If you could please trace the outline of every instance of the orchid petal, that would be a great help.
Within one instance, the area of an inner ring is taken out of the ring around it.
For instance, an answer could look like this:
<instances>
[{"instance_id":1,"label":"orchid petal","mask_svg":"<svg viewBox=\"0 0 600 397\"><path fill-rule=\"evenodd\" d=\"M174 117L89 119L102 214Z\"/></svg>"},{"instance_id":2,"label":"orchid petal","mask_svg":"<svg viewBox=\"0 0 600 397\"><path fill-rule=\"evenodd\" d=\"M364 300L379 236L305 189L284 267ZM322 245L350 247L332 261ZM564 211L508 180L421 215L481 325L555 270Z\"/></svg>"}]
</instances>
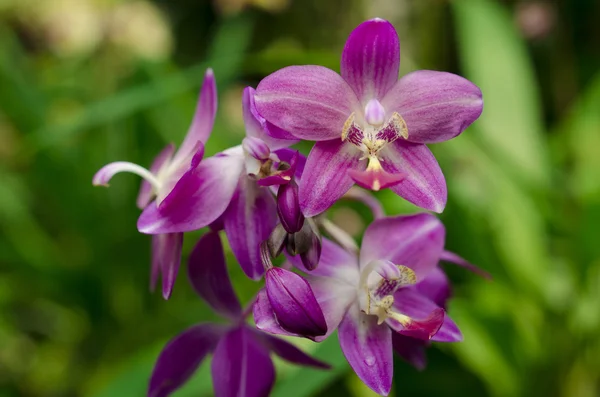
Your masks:
<instances>
[{"instance_id":1,"label":"orchid petal","mask_svg":"<svg viewBox=\"0 0 600 397\"><path fill-rule=\"evenodd\" d=\"M201 324L192 327L186 330L167 343L160 354L155 364L149 384L148 397L165 397L177 389L187 381L201 363L208 353L213 350L224 330L222 326L210 324Z\"/></svg>"},{"instance_id":2,"label":"orchid petal","mask_svg":"<svg viewBox=\"0 0 600 397\"><path fill-rule=\"evenodd\" d=\"M426 346L427 342L422 340L399 334L394 332L392 335L392 340L394 351L410 364L414 366L416 369L421 370L425 369L426 365Z\"/></svg>"},{"instance_id":3,"label":"orchid petal","mask_svg":"<svg viewBox=\"0 0 600 397\"><path fill-rule=\"evenodd\" d=\"M211 368L215 397L268 397L275 379L275 370L267 348L262 345L251 331L242 326L230 331L220 340L215 350Z\"/></svg>"},{"instance_id":4,"label":"orchid petal","mask_svg":"<svg viewBox=\"0 0 600 397\"><path fill-rule=\"evenodd\" d=\"M262 277L264 270L260 257L260 244L267 239L277 223L276 202L272 194L268 188L258 186L255 181L243 176L240 180L237 192L224 215L224 224L226 234L233 252L240 265L247 276L254 280L258 280Z\"/></svg>"},{"instance_id":5,"label":"orchid petal","mask_svg":"<svg viewBox=\"0 0 600 397\"><path fill-rule=\"evenodd\" d=\"M390 327L397 332L403 335L427 341L433 338L438 332L444 322L445 312L442 308L437 307L427 315L420 313L424 317L413 317L402 314L395 314L385 320Z\"/></svg>"},{"instance_id":6,"label":"orchid petal","mask_svg":"<svg viewBox=\"0 0 600 397\"><path fill-rule=\"evenodd\" d=\"M484 278L488 279L492 279L491 274L483 270L472 264L458 255L449 251L444 250L441 255L440 258L441 261L449 262L462 267Z\"/></svg>"},{"instance_id":7,"label":"orchid petal","mask_svg":"<svg viewBox=\"0 0 600 397\"><path fill-rule=\"evenodd\" d=\"M380 18L376 18L371 20L364 22L352 31L346 43L342 54L341 65L341 74L344 79L353 89L363 106L371 99L382 99L398 80L400 60L400 44L397 32L391 23Z\"/></svg>"},{"instance_id":8,"label":"orchid petal","mask_svg":"<svg viewBox=\"0 0 600 397\"><path fill-rule=\"evenodd\" d=\"M299 194L300 204L303 214L307 217L312 217L326 210L347 192L355 183L347 171L351 169L365 169L367 160L360 160L362 152L353 145L337 140L332 140L316 143L309 154L304 172L299 187Z\"/></svg>"},{"instance_id":9,"label":"orchid petal","mask_svg":"<svg viewBox=\"0 0 600 397\"><path fill-rule=\"evenodd\" d=\"M355 301L357 297L356 291L356 287L347 283L334 278L306 276L311 286L314 295L323 313L327 327L327 332L322 336L315 337L315 340L319 342L328 338L338 327L348 309Z\"/></svg>"},{"instance_id":10,"label":"orchid petal","mask_svg":"<svg viewBox=\"0 0 600 397\"><path fill-rule=\"evenodd\" d=\"M256 337L263 341L263 342L269 349L280 357L287 361L298 365L307 366L323 369L329 369L332 367L328 364L320 361L310 356L294 345L284 340L256 330Z\"/></svg>"},{"instance_id":11,"label":"orchid petal","mask_svg":"<svg viewBox=\"0 0 600 397\"><path fill-rule=\"evenodd\" d=\"M295 168L295 173L294 175L297 181L299 181L304 170L306 164L307 158L296 150L288 148L284 148L276 151L275 153L280 160L280 161L288 163L291 167Z\"/></svg>"},{"instance_id":12,"label":"orchid petal","mask_svg":"<svg viewBox=\"0 0 600 397\"><path fill-rule=\"evenodd\" d=\"M341 349L350 365L361 380L374 391L382 395L388 395L391 388L393 373L393 364L392 335L390 328L385 325L377 325L377 319L373 316L368 316L360 312L358 305L353 305L340 324L338 333Z\"/></svg>"},{"instance_id":13,"label":"orchid petal","mask_svg":"<svg viewBox=\"0 0 600 397\"><path fill-rule=\"evenodd\" d=\"M422 213L413 215L390 217L376 220L365 230L360 256L361 269L365 267L373 260L388 260L398 265L404 265L414 271L418 282L424 279L436 266L444 245L445 231L443 224L432 214Z\"/></svg>"},{"instance_id":14,"label":"orchid petal","mask_svg":"<svg viewBox=\"0 0 600 397\"><path fill-rule=\"evenodd\" d=\"M164 148L154 160L149 170L153 175L158 175L162 167L168 163L171 159L174 152L175 148L173 144L169 144ZM143 178L139 192L136 203L138 207L143 210L151 201L154 194L152 184Z\"/></svg>"},{"instance_id":15,"label":"orchid petal","mask_svg":"<svg viewBox=\"0 0 600 397\"><path fill-rule=\"evenodd\" d=\"M146 207L138 220L138 230L143 233L152 234L192 231L206 226L219 218L227 207L233 196L243 168L243 157L235 155L226 155L222 154L204 160L199 164L194 165L184 174L166 198L157 206L152 204Z\"/></svg>"},{"instance_id":16,"label":"orchid petal","mask_svg":"<svg viewBox=\"0 0 600 397\"><path fill-rule=\"evenodd\" d=\"M322 311L318 303L308 282L299 275L287 270L279 268L272 268L267 271L265 278L266 282L265 285L268 297L279 324L287 331L309 337L323 336L327 331L327 325Z\"/></svg>"},{"instance_id":17,"label":"orchid petal","mask_svg":"<svg viewBox=\"0 0 600 397\"><path fill-rule=\"evenodd\" d=\"M391 174L404 174L405 178L395 185L389 186L391 190L408 201L424 209L440 213L445 207L447 199L447 189L444 176L435 157L425 145L406 142L401 138L381 149L380 155L382 160L381 165L385 171Z\"/></svg>"},{"instance_id":18,"label":"orchid petal","mask_svg":"<svg viewBox=\"0 0 600 397\"><path fill-rule=\"evenodd\" d=\"M388 113L398 112L406 122L408 129L408 141L418 143L432 143L446 141L458 135L479 117L483 108L482 94L479 88L469 81L461 77L450 73L425 70L419 70L406 75L400 79L386 95L381 102Z\"/></svg>"},{"instance_id":19,"label":"orchid petal","mask_svg":"<svg viewBox=\"0 0 600 397\"><path fill-rule=\"evenodd\" d=\"M415 285L416 290L434 302L440 307L445 308L447 300L451 297L451 290L450 283L447 276L441 268L437 267L429 273L425 279Z\"/></svg>"},{"instance_id":20,"label":"orchid petal","mask_svg":"<svg viewBox=\"0 0 600 397\"><path fill-rule=\"evenodd\" d=\"M194 289L217 313L226 315L231 319L236 320L241 316L242 310L230 280L227 270L226 263L221 240L217 232L208 232L200 238L189 257L188 270L188 277Z\"/></svg>"},{"instance_id":21,"label":"orchid petal","mask_svg":"<svg viewBox=\"0 0 600 397\"><path fill-rule=\"evenodd\" d=\"M343 127L350 114L360 108L359 102L351 87L345 82L343 78L333 71L324 67L311 65L309 66L289 66L275 72L263 79L257 87L255 98L256 107L259 113L268 121L289 132L297 138L316 141L329 140L341 137Z\"/></svg>"},{"instance_id":22,"label":"orchid petal","mask_svg":"<svg viewBox=\"0 0 600 397\"><path fill-rule=\"evenodd\" d=\"M246 87L243 92L242 101L243 117L246 130L246 136L251 137L258 138L267 143L271 150L275 150L293 145L298 142L298 139L286 131L265 120L257 111L255 101L255 90L251 87Z\"/></svg>"},{"instance_id":23,"label":"orchid petal","mask_svg":"<svg viewBox=\"0 0 600 397\"><path fill-rule=\"evenodd\" d=\"M414 287L409 287L398 290L394 295L394 299L393 310L415 319L425 318L431 315L431 313L437 310L442 310L434 302L422 294ZM453 342L462 341L463 337L458 327L450 317L446 314L443 318L443 323L435 335L431 339L432 341L447 342ZM387 323L391 326L390 322Z\"/></svg>"},{"instance_id":24,"label":"orchid petal","mask_svg":"<svg viewBox=\"0 0 600 397\"><path fill-rule=\"evenodd\" d=\"M217 91L215 78L212 69L207 69L200 91L199 97L196 108L194 117L184 140L178 151L173 159L174 163L186 162L186 158L190 158L198 141L204 145L207 141L211 133L213 127L217 109Z\"/></svg>"},{"instance_id":25,"label":"orchid petal","mask_svg":"<svg viewBox=\"0 0 600 397\"><path fill-rule=\"evenodd\" d=\"M181 254L183 243L183 233L168 233L166 234L152 235L152 259L151 282L151 289L153 291L159 271L162 276L162 292L164 299L169 299L179 270L181 259Z\"/></svg>"},{"instance_id":26,"label":"orchid petal","mask_svg":"<svg viewBox=\"0 0 600 397\"><path fill-rule=\"evenodd\" d=\"M262 289L258 293L255 301L253 305L253 316L256 327L260 330L271 334L287 336L300 336L300 335L292 333L284 329L279 323L276 317L267 294L266 290Z\"/></svg>"},{"instance_id":27,"label":"orchid petal","mask_svg":"<svg viewBox=\"0 0 600 397\"><path fill-rule=\"evenodd\" d=\"M122 172L127 172L135 174L141 177L150 183L155 190L160 189L160 184L155 175L148 170L135 163L121 161L117 161L108 164L102 167L94 176L92 182L94 186L109 186L109 182L115 174Z\"/></svg>"}]
</instances>

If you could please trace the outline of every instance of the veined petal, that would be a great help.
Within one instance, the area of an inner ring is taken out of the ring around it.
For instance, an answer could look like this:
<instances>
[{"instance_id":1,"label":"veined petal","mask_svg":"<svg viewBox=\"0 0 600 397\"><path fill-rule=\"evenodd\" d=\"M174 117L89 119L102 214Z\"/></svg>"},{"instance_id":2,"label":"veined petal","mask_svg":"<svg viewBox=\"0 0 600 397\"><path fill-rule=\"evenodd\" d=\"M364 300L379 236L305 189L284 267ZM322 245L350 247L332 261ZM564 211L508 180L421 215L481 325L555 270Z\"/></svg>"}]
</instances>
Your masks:
<instances>
[{"instance_id":1,"label":"veined petal","mask_svg":"<svg viewBox=\"0 0 600 397\"><path fill-rule=\"evenodd\" d=\"M217 109L217 91L215 78L212 69L207 69L200 92L195 114L186 136L182 144L176 154L173 160L174 163L185 162L185 158L190 158L198 141L204 145L209 137L213 127Z\"/></svg>"},{"instance_id":2,"label":"veined petal","mask_svg":"<svg viewBox=\"0 0 600 397\"><path fill-rule=\"evenodd\" d=\"M185 383L194 372L209 352L214 349L220 337L224 332L224 327L212 324L199 324L186 330L168 342L160 354L155 364L149 384L148 397L166 397Z\"/></svg>"},{"instance_id":3,"label":"veined petal","mask_svg":"<svg viewBox=\"0 0 600 397\"><path fill-rule=\"evenodd\" d=\"M244 326L230 330L220 341L215 350L211 368L215 397L268 397L275 379L275 370L267 348L262 345L251 331Z\"/></svg>"},{"instance_id":4,"label":"veined petal","mask_svg":"<svg viewBox=\"0 0 600 397\"><path fill-rule=\"evenodd\" d=\"M158 175L162 167L168 163L171 159L174 152L175 148L173 144L169 144L164 148L154 160L149 170L151 174ZM139 192L136 203L139 208L143 210L152 200L153 192L152 184L143 178Z\"/></svg>"},{"instance_id":5,"label":"veined petal","mask_svg":"<svg viewBox=\"0 0 600 397\"><path fill-rule=\"evenodd\" d=\"M384 321L394 330L399 333L408 336L427 341L433 338L438 332L444 321L445 313L442 308L436 308L425 317L418 318L408 316L404 314L395 314Z\"/></svg>"},{"instance_id":6,"label":"veined petal","mask_svg":"<svg viewBox=\"0 0 600 397\"><path fill-rule=\"evenodd\" d=\"M237 320L241 316L242 310L232 285L228 274L222 244L218 232L211 231L202 236L194 248L189 258L188 269L188 277L195 291L219 314L223 314L233 320Z\"/></svg>"},{"instance_id":7,"label":"veined petal","mask_svg":"<svg viewBox=\"0 0 600 397\"><path fill-rule=\"evenodd\" d=\"M445 237L445 230L443 225L434 215L426 213L421 213L413 215L389 217L376 220L366 230L363 238L360 256L361 269L365 267L372 261L379 260L388 260L396 264L408 267L414 271L418 282L426 278L430 272L434 270L438 262L439 257L443 249Z\"/></svg>"},{"instance_id":8,"label":"veined petal","mask_svg":"<svg viewBox=\"0 0 600 397\"><path fill-rule=\"evenodd\" d=\"M398 290L394 295L394 301L393 310L415 319L423 319L428 317L436 311L443 310L432 301L422 294L414 287L409 287ZM461 341L463 337L458 327L449 316L445 314L441 325L435 334L431 339L432 341L447 342L454 342ZM387 323L391 326L394 325L389 322Z\"/></svg>"},{"instance_id":9,"label":"veined petal","mask_svg":"<svg viewBox=\"0 0 600 397\"><path fill-rule=\"evenodd\" d=\"M396 31L391 23L380 18L377 18L364 22L352 31L344 47L341 62L341 75L352 88L364 107L370 99L382 99L398 80L400 60L400 43Z\"/></svg>"},{"instance_id":10,"label":"veined petal","mask_svg":"<svg viewBox=\"0 0 600 397\"><path fill-rule=\"evenodd\" d=\"M246 137L251 137L258 138L267 143L271 150L275 150L293 145L298 142L298 139L286 131L266 121L264 117L258 113L254 100L255 92L254 88L250 87L246 87L243 92L242 103L243 115L246 132Z\"/></svg>"},{"instance_id":11,"label":"veined petal","mask_svg":"<svg viewBox=\"0 0 600 397\"><path fill-rule=\"evenodd\" d=\"M426 363L426 348L427 342L422 340L402 335L395 332L392 335L392 342L394 351L410 364L414 366L416 369L421 370L425 369Z\"/></svg>"},{"instance_id":12,"label":"veined petal","mask_svg":"<svg viewBox=\"0 0 600 397\"><path fill-rule=\"evenodd\" d=\"M353 305L340 324L338 334L341 348L347 360L357 375L369 388L382 395L388 395L391 388L393 373L393 364L392 335L390 328L385 325L378 325L375 316L367 316L359 311L358 305Z\"/></svg>"},{"instance_id":13,"label":"veined petal","mask_svg":"<svg viewBox=\"0 0 600 397\"><path fill-rule=\"evenodd\" d=\"M408 129L408 140L417 143L432 143L445 141L458 135L479 117L483 108L482 94L479 88L469 81L461 77L450 73L425 70L419 70L403 76L386 95L381 102L388 113L398 112L406 122Z\"/></svg>"},{"instance_id":14,"label":"veined petal","mask_svg":"<svg viewBox=\"0 0 600 397\"><path fill-rule=\"evenodd\" d=\"M350 114L360 108L359 102L352 89L341 76L331 70L321 66L289 66L275 72L263 79L257 87L255 98L256 107L259 113L268 121L278 127L288 131L297 138L316 141L329 140L341 137L343 127Z\"/></svg>"},{"instance_id":15,"label":"veined petal","mask_svg":"<svg viewBox=\"0 0 600 397\"><path fill-rule=\"evenodd\" d=\"M309 218L326 210L347 192L355 184L347 170L353 169L364 170L366 166L366 160L360 160L362 152L353 145L337 140L332 140L316 143L309 154L304 172L299 187L300 206L304 215Z\"/></svg>"},{"instance_id":16,"label":"veined petal","mask_svg":"<svg viewBox=\"0 0 600 397\"><path fill-rule=\"evenodd\" d=\"M276 151L275 153L280 160L286 162L291 165L295 168L295 172L294 176L298 182L301 178L302 174L306 165L307 158L296 150L288 148L284 148Z\"/></svg>"},{"instance_id":17,"label":"veined petal","mask_svg":"<svg viewBox=\"0 0 600 397\"><path fill-rule=\"evenodd\" d=\"M437 161L429 149L424 145L407 142L403 139L399 139L382 149L380 153L382 161L381 165L385 171L391 174L405 174L405 178L395 185L390 186L391 190L408 201L424 209L440 213L445 208L447 197L447 189L445 179Z\"/></svg>"},{"instance_id":18,"label":"veined petal","mask_svg":"<svg viewBox=\"0 0 600 397\"><path fill-rule=\"evenodd\" d=\"M294 345L284 340L274 336L269 335L263 332L255 330L251 330L259 340L273 352L283 359L287 361L298 365L307 366L323 369L329 369L332 367L328 364L320 361L308 355Z\"/></svg>"},{"instance_id":19,"label":"veined petal","mask_svg":"<svg viewBox=\"0 0 600 397\"><path fill-rule=\"evenodd\" d=\"M415 285L416 290L434 302L440 307L445 308L447 301L451 295L451 287L448 278L442 269L437 267L429 273L425 279Z\"/></svg>"},{"instance_id":20,"label":"veined petal","mask_svg":"<svg viewBox=\"0 0 600 397\"><path fill-rule=\"evenodd\" d=\"M138 220L138 230L143 233L150 234L155 234L196 230L206 226L216 220L225 210L231 201L243 168L243 157L235 155L226 155L222 154L204 160L198 165L189 169L181 178L166 198L157 206L152 204L147 206Z\"/></svg>"},{"instance_id":21,"label":"veined petal","mask_svg":"<svg viewBox=\"0 0 600 397\"><path fill-rule=\"evenodd\" d=\"M179 270L181 259L181 254L183 243L183 233L169 233L165 234L152 235L152 262L151 285L152 290L156 281L157 272L162 273L162 292L164 299L169 299Z\"/></svg>"},{"instance_id":22,"label":"veined petal","mask_svg":"<svg viewBox=\"0 0 600 397\"><path fill-rule=\"evenodd\" d=\"M247 276L254 280L258 280L262 277L264 270L260 257L260 244L267 239L277 223L277 212L275 199L268 188L258 186L256 182L242 175L236 193L225 213L224 220L225 231L233 252L240 265Z\"/></svg>"},{"instance_id":23,"label":"veined petal","mask_svg":"<svg viewBox=\"0 0 600 397\"><path fill-rule=\"evenodd\" d=\"M258 292L257 297L253 305L253 317L256 327L260 330L271 334L289 336L300 336L300 335L292 333L284 329L279 323L276 317L265 289L263 289Z\"/></svg>"}]
</instances>

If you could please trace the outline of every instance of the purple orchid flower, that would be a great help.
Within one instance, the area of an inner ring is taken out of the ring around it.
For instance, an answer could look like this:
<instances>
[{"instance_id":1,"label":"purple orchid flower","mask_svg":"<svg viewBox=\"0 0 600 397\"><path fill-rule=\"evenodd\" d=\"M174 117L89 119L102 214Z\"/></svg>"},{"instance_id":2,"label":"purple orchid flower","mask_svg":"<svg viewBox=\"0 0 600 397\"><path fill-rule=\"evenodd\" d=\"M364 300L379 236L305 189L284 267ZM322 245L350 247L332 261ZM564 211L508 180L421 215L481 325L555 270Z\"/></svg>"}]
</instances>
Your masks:
<instances>
[{"instance_id":1,"label":"purple orchid flower","mask_svg":"<svg viewBox=\"0 0 600 397\"><path fill-rule=\"evenodd\" d=\"M169 201L147 208L139 219L138 226L142 233L159 234L194 230L204 227L218 218L224 229L234 254L247 276L255 280L261 279L264 271L260 258L260 243L266 240L277 223L276 201L273 194L268 186L289 182L295 170L294 165L283 167L297 161L296 152L286 148L297 141L289 134L265 121L256 111L254 103L254 90L249 87L244 91L243 100L244 119L246 127L246 137L241 145L234 147L205 160L192 172L182 178L188 178L185 184L186 188L173 192ZM272 138L270 134L291 139Z\"/></svg>"},{"instance_id":2,"label":"purple orchid flower","mask_svg":"<svg viewBox=\"0 0 600 397\"><path fill-rule=\"evenodd\" d=\"M202 237L190 256L188 270L189 279L196 292L216 311L228 319L231 324L215 324L205 323L192 326L168 342L157 359L149 384L148 397L166 397L185 383L192 375L209 353L214 353L211 366L215 397L264 397L268 395L275 381L275 370L270 356L271 352L294 364L324 369L330 366L309 356L288 342L260 331L246 324L245 319L247 312L243 311L233 289L228 275L220 238L217 232L211 231Z\"/></svg>"},{"instance_id":3,"label":"purple orchid flower","mask_svg":"<svg viewBox=\"0 0 600 397\"><path fill-rule=\"evenodd\" d=\"M376 219L366 230L358 257L324 238L320 264L306 277L325 316L328 332L321 340L325 338L337 328L341 348L348 361L361 380L373 390L385 396L390 392L393 373L393 341L395 338L398 350L404 347L408 353L414 354L415 348L427 341L453 342L463 340L457 325L444 313L443 304L448 297L447 282L439 282L439 269L436 264L444 255L445 228L434 215L424 213L415 215ZM257 327L267 332L278 334L289 334L277 322L272 313L270 302L259 295L254 308L254 316ZM408 338L418 341L408 345L401 341ZM394 337L395 333L406 338Z\"/></svg>"},{"instance_id":4,"label":"purple orchid flower","mask_svg":"<svg viewBox=\"0 0 600 397\"><path fill-rule=\"evenodd\" d=\"M217 109L217 95L215 78L212 70L208 69L205 75L193 121L181 146L176 153L173 144L168 145L155 159L149 170L133 163L120 161L111 163L101 168L93 177L93 184L107 186L114 174L121 172L130 172L141 176L143 180L137 200L137 206L143 211L140 221L150 212L154 212L159 208L168 207L172 208L181 204L175 199L193 190L197 186L196 175L206 173L204 164L200 165L204 152L204 145L211 133ZM190 229L182 228L172 228L171 230L152 236L152 260L150 285L153 291L160 273L162 275L162 292L165 299L170 297L179 268L183 241L183 232ZM222 211L193 213L196 228L204 227L214 221L224 210L227 204L221 204L219 196L212 196L204 205L224 206ZM180 208L181 212L189 210L189 207ZM138 229L143 232L143 228Z\"/></svg>"},{"instance_id":5,"label":"purple orchid flower","mask_svg":"<svg viewBox=\"0 0 600 397\"><path fill-rule=\"evenodd\" d=\"M399 38L393 26L385 20L373 19L360 24L350 35L342 53L340 75L322 66L292 66L281 69L262 80L256 91L256 105L259 112L268 122L289 132L298 138L317 141L309 155L300 192L300 205L305 216L313 216L326 210L355 183L368 189L377 190L389 187L400 196L422 208L438 212L443 211L446 203L447 191L445 180L437 161L425 144L445 141L458 135L480 116L482 109L482 100L479 88L464 78L449 73L423 70L411 73L398 80L400 57Z\"/></svg>"}]
</instances>

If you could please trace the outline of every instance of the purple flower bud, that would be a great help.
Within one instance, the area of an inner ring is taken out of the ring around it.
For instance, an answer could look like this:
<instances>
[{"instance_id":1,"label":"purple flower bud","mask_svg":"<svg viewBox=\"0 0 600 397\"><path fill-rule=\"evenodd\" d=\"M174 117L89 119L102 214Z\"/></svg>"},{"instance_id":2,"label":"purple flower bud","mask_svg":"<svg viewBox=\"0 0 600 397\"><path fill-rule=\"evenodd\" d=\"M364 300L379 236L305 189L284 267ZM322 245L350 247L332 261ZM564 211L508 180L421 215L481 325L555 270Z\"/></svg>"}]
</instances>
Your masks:
<instances>
[{"instance_id":1,"label":"purple flower bud","mask_svg":"<svg viewBox=\"0 0 600 397\"><path fill-rule=\"evenodd\" d=\"M315 234L313 234L311 240L311 244L309 248L306 252L300 254L300 258L304 266L307 270L311 271L317 268L320 259L322 246L321 243L321 239Z\"/></svg>"},{"instance_id":2,"label":"purple flower bud","mask_svg":"<svg viewBox=\"0 0 600 397\"><path fill-rule=\"evenodd\" d=\"M279 268L271 268L266 273L266 289L268 298L277 319L282 328L289 332L305 336L310 338L324 335L327 331L327 325L322 311L318 303L308 282L300 276L290 271Z\"/></svg>"},{"instance_id":3,"label":"purple flower bud","mask_svg":"<svg viewBox=\"0 0 600 397\"><path fill-rule=\"evenodd\" d=\"M264 141L259 138L253 137L245 137L242 142L242 147L249 155L258 160L268 160L271 153L268 145Z\"/></svg>"},{"instance_id":4,"label":"purple flower bud","mask_svg":"<svg viewBox=\"0 0 600 397\"><path fill-rule=\"evenodd\" d=\"M304 217L300 209L298 198L298 186L294 180L287 184L280 185L277 194L277 207L278 215L282 225L288 233L294 233L300 231L304 223Z\"/></svg>"}]
</instances>

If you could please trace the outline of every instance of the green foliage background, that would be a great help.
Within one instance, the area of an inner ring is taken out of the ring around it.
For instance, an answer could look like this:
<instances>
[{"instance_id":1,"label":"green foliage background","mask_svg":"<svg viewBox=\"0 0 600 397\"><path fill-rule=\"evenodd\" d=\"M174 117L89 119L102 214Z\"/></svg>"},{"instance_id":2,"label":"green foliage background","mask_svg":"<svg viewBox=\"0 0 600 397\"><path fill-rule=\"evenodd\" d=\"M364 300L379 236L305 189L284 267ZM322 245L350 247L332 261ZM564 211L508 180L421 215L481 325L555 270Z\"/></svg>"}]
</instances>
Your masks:
<instances>
[{"instance_id":1,"label":"green foliage background","mask_svg":"<svg viewBox=\"0 0 600 397\"><path fill-rule=\"evenodd\" d=\"M464 332L465 342L430 348L428 368L421 373L398 360L393 394L409 396L543 396L592 397L600 395L600 27L600 2L581 0L531 1L457 0L330 0L214 0L0 0L0 396L144 396L152 365L163 344L186 326L217 317L193 294L182 271L170 302L148 292L149 239L134 228L138 214L134 204L139 182L134 176L118 176L108 190L91 187L92 174L108 161L127 160L146 165L167 142L180 142L188 127L204 70L209 66L215 70L220 96L218 119L207 149L209 155L239 142L243 133L240 110L241 87L255 84L265 75L288 64L321 64L338 70L340 53L348 32L364 19L379 16L393 21L402 41L402 73L421 68L452 71L473 80L484 91L484 115L458 139L432 146L449 182L449 202L442 218L448 229L448 247L494 275L492 283L456 268L447 267L456 287L450 313ZM319 345L299 341L335 367L331 372L320 372L279 363L275 396L362 396L370 394L349 370L334 338ZM176 397L211 395L210 371L206 363ZM334 215L360 230L369 220L359 207L335 208ZM229 254L232 275L242 300L249 300L258 286L244 278ZM389 214L416 211L396 196L385 191L378 194ZM201 233L190 233L185 242L187 253Z\"/></svg>"}]
</instances>

